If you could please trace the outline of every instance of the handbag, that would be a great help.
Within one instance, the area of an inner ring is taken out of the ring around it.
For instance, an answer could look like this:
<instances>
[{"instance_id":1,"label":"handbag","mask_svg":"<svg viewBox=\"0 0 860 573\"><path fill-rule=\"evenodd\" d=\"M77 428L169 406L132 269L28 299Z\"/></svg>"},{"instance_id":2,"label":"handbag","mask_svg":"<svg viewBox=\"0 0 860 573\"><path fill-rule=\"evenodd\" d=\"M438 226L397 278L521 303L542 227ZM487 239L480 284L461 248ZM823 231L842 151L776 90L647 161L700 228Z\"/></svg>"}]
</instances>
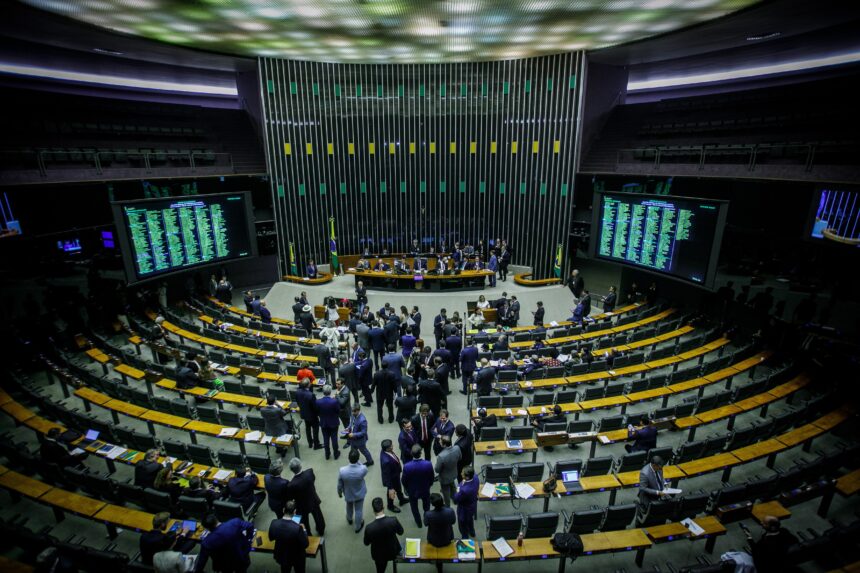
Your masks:
<instances>
[{"instance_id":1,"label":"handbag","mask_svg":"<svg viewBox=\"0 0 860 573\"><path fill-rule=\"evenodd\" d=\"M542 488L544 493L555 493L557 486L557 478L553 476L548 478L542 482Z\"/></svg>"}]
</instances>

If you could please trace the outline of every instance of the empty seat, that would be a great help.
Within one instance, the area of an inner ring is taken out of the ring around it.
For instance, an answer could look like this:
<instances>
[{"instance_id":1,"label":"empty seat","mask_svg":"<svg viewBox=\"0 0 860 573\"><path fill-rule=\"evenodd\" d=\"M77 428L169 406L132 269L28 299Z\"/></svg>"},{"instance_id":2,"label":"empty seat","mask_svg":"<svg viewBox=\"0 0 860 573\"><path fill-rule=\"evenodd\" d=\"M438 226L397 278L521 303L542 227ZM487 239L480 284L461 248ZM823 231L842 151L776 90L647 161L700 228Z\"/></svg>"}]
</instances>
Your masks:
<instances>
[{"instance_id":1,"label":"empty seat","mask_svg":"<svg viewBox=\"0 0 860 573\"><path fill-rule=\"evenodd\" d=\"M543 463L522 463L516 465L516 482L536 482L543 481L543 474L545 467Z\"/></svg>"},{"instance_id":2,"label":"empty seat","mask_svg":"<svg viewBox=\"0 0 860 573\"><path fill-rule=\"evenodd\" d=\"M662 525L673 518L678 508L678 500L674 499L662 499L658 500L653 500L645 506L641 506L637 518L637 527L645 527L653 525Z\"/></svg>"},{"instance_id":3,"label":"empty seat","mask_svg":"<svg viewBox=\"0 0 860 573\"><path fill-rule=\"evenodd\" d=\"M227 469L235 470L247 467L243 456L240 451L220 449L218 452L218 459L221 466Z\"/></svg>"},{"instance_id":4,"label":"empty seat","mask_svg":"<svg viewBox=\"0 0 860 573\"><path fill-rule=\"evenodd\" d=\"M578 392L575 390L559 390L556 397L556 403L559 404L575 403L578 398Z\"/></svg>"},{"instance_id":5,"label":"empty seat","mask_svg":"<svg viewBox=\"0 0 860 573\"><path fill-rule=\"evenodd\" d=\"M531 399L531 406L542 406L549 405L553 404L555 397L552 392L535 392Z\"/></svg>"},{"instance_id":6,"label":"empty seat","mask_svg":"<svg viewBox=\"0 0 860 573\"><path fill-rule=\"evenodd\" d=\"M512 516L499 516L491 517L485 514L486 530L486 539L497 539L501 537L505 539L516 539L521 531L522 527L522 519L520 515Z\"/></svg>"},{"instance_id":7,"label":"empty seat","mask_svg":"<svg viewBox=\"0 0 860 573\"><path fill-rule=\"evenodd\" d=\"M530 514L524 517L524 537L528 539L535 538L551 537L555 533L558 526L559 516L558 512L544 512L542 513Z\"/></svg>"},{"instance_id":8,"label":"empty seat","mask_svg":"<svg viewBox=\"0 0 860 573\"><path fill-rule=\"evenodd\" d=\"M603 521L605 510L599 509L580 511L572 513L566 528L571 533L583 534L592 533L598 529Z\"/></svg>"},{"instance_id":9,"label":"empty seat","mask_svg":"<svg viewBox=\"0 0 860 573\"><path fill-rule=\"evenodd\" d=\"M232 519L236 518L247 521L250 516L246 515L241 504L222 500L216 500L213 504L213 511L219 521L223 523Z\"/></svg>"},{"instance_id":10,"label":"empty seat","mask_svg":"<svg viewBox=\"0 0 860 573\"><path fill-rule=\"evenodd\" d=\"M490 483L507 483L512 477L514 468L510 465L504 464L487 464L481 467L485 477L485 482Z\"/></svg>"},{"instance_id":11,"label":"empty seat","mask_svg":"<svg viewBox=\"0 0 860 573\"><path fill-rule=\"evenodd\" d=\"M167 456L174 457L178 459L185 460L189 459L188 454L186 450L185 443L169 439L162 439L161 441L164 451Z\"/></svg>"},{"instance_id":12,"label":"empty seat","mask_svg":"<svg viewBox=\"0 0 860 573\"><path fill-rule=\"evenodd\" d=\"M523 395L505 395L501 397L501 408L514 408L523 406Z\"/></svg>"},{"instance_id":13,"label":"empty seat","mask_svg":"<svg viewBox=\"0 0 860 573\"><path fill-rule=\"evenodd\" d=\"M605 517L599 531L610 531L626 529L631 523L636 515L637 506L634 502L629 504L617 505L607 507Z\"/></svg>"},{"instance_id":14,"label":"empty seat","mask_svg":"<svg viewBox=\"0 0 860 573\"><path fill-rule=\"evenodd\" d=\"M569 460L563 460L556 463L552 468L552 475L561 480L562 472L575 471L582 472L583 461L580 459L573 459Z\"/></svg>"},{"instance_id":15,"label":"empty seat","mask_svg":"<svg viewBox=\"0 0 860 573\"><path fill-rule=\"evenodd\" d=\"M192 519L200 521L211 511L209 507L208 500L204 498L197 498L181 495L178 499L179 509L183 515Z\"/></svg>"},{"instance_id":16,"label":"empty seat","mask_svg":"<svg viewBox=\"0 0 860 573\"><path fill-rule=\"evenodd\" d=\"M615 468L615 472L620 473L631 471L637 471L642 469L646 463L646 452L642 451L638 451L636 452L628 453L621 456L618 460Z\"/></svg>"},{"instance_id":17,"label":"empty seat","mask_svg":"<svg viewBox=\"0 0 860 573\"><path fill-rule=\"evenodd\" d=\"M603 475L607 474L610 470L614 461L613 456L607 456L603 457L596 457L588 459L583 470L582 475L586 477L590 476Z\"/></svg>"},{"instance_id":18,"label":"empty seat","mask_svg":"<svg viewBox=\"0 0 860 573\"><path fill-rule=\"evenodd\" d=\"M534 438L534 428L530 426L514 426L509 429L508 434L508 439L513 440L528 440Z\"/></svg>"},{"instance_id":19,"label":"empty seat","mask_svg":"<svg viewBox=\"0 0 860 573\"><path fill-rule=\"evenodd\" d=\"M478 408L499 408L501 404L501 397L494 395L492 396L478 396Z\"/></svg>"},{"instance_id":20,"label":"empty seat","mask_svg":"<svg viewBox=\"0 0 860 573\"><path fill-rule=\"evenodd\" d=\"M479 441L499 441L505 439L506 429L503 427L491 427L487 428L482 428L479 438Z\"/></svg>"},{"instance_id":21,"label":"empty seat","mask_svg":"<svg viewBox=\"0 0 860 573\"><path fill-rule=\"evenodd\" d=\"M621 415L617 415L603 418L600 420L599 431L603 432L607 431L620 429L625 426L625 416Z\"/></svg>"},{"instance_id":22,"label":"empty seat","mask_svg":"<svg viewBox=\"0 0 860 573\"><path fill-rule=\"evenodd\" d=\"M679 504L676 515L672 518L676 521L680 521L687 518L693 518L698 515L706 512L709 501L709 493L703 492L697 493L687 494L679 500Z\"/></svg>"},{"instance_id":23,"label":"empty seat","mask_svg":"<svg viewBox=\"0 0 860 573\"><path fill-rule=\"evenodd\" d=\"M191 443L185 445L188 452L188 457L195 463L205 465L213 465L213 456L212 451L208 446L196 444L190 444Z\"/></svg>"},{"instance_id":24,"label":"empty seat","mask_svg":"<svg viewBox=\"0 0 860 573\"><path fill-rule=\"evenodd\" d=\"M159 491L152 488L146 488L144 491L144 501L147 511L154 513L165 512L171 512L173 508L170 494L167 492Z\"/></svg>"}]
</instances>

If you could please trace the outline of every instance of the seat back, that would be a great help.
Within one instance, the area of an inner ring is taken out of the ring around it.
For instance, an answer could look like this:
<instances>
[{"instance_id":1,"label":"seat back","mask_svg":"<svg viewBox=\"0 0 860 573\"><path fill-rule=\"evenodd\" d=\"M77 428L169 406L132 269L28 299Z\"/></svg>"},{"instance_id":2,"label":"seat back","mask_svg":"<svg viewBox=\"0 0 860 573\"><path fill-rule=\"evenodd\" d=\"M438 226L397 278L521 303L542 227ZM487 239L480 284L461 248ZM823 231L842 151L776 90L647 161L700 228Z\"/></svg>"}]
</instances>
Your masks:
<instances>
[{"instance_id":1,"label":"seat back","mask_svg":"<svg viewBox=\"0 0 860 573\"><path fill-rule=\"evenodd\" d=\"M258 431L265 432L265 424L263 419L261 416L254 414L247 414L245 417L248 426L250 430L254 431Z\"/></svg>"},{"instance_id":2,"label":"seat back","mask_svg":"<svg viewBox=\"0 0 860 573\"><path fill-rule=\"evenodd\" d=\"M186 496L179 496L178 501L180 510L184 516L200 521L210 512L208 501L204 498L197 498Z\"/></svg>"},{"instance_id":3,"label":"seat back","mask_svg":"<svg viewBox=\"0 0 860 573\"><path fill-rule=\"evenodd\" d=\"M556 403L561 404L569 403L573 403L577 401L578 396L578 392L575 390L559 390L556 397Z\"/></svg>"},{"instance_id":4,"label":"seat back","mask_svg":"<svg viewBox=\"0 0 860 573\"><path fill-rule=\"evenodd\" d=\"M170 512L173 508L171 498L169 493L156 490L152 488L146 488L144 491L144 500L147 511L154 513L165 512Z\"/></svg>"},{"instance_id":5,"label":"seat back","mask_svg":"<svg viewBox=\"0 0 860 573\"><path fill-rule=\"evenodd\" d=\"M637 526L641 527L645 527L653 525L660 525L665 523L674 517L678 507L678 500L672 499L662 499L652 501L645 506L644 511L641 511L637 519Z\"/></svg>"},{"instance_id":6,"label":"seat back","mask_svg":"<svg viewBox=\"0 0 860 573\"><path fill-rule=\"evenodd\" d=\"M247 454L245 457L251 470L259 474L265 474L269 472L271 465L271 460L268 456L255 454Z\"/></svg>"},{"instance_id":7,"label":"seat back","mask_svg":"<svg viewBox=\"0 0 860 573\"><path fill-rule=\"evenodd\" d=\"M701 457L706 445L706 440L697 440L695 441L682 443L677 450L674 461L675 464L687 462Z\"/></svg>"},{"instance_id":8,"label":"seat back","mask_svg":"<svg viewBox=\"0 0 860 573\"><path fill-rule=\"evenodd\" d=\"M243 456L239 451L220 449L218 452L218 457L221 467L228 469L234 470L247 467Z\"/></svg>"},{"instance_id":9,"label":"seat back","mask_svg":"<svg viewBox=\"0 0 860 573\"><path fill-rule=\"evenodd\" d=\"M487 464L481 467L485 477L485 482L490 483L507 483L511 478L513 474L513 466L505 464Z\"/></svg>"},{"instance_id":10,"label":"seat back","mask_svg":"<svg viewBox=\"0 0 860 573\"><path fill-rule=\"evenodd\" d=\"M553 404L555 397L552 392L535 392L531 399L531 405L534 406L549 405Z\"/></svg>"},{"instance_id":11,"label":"seat back","mask_svg":"<svg viewBox=\"0 0 860 573\"><path fill-rule=\"evenodd\" d=\"M516 465L516 482L534 482L543 481L543 476L545 465L541 463L520 463Z\"/></svg>"},{"instance_id":12,"label":"seat back","mask_svg":"<svg viewBox=\"0 0 860 573\"><path fill-rule=\"evenodd\" d=\"M568 531L572 533L583 534L592 533L600 527L604 517L604 510L600 509L595 509L576 512L572 514L568 527Z\"/></svg>"},{"instance_id":13,"label":"seat back","mask_svg":"<svg viewBox=\"0 0 860 573\"><path fill-rule=\"evenodd\" d=\"M638 452L627 453L619 458L615 471L619 473L640 470L646 463L646 452L642 451L636 451Z\"/></svg>"},{"instance_id":14,"label":"seat back","mask_svg":"<svg viewBox=\"0 0 860 573\"><path fill-rule=\"evenodd\" d=\"M503 427L490 427L488 428L482 428L480 434L479 441L497 441L504 440L505 438L506 429Z\"/></svg>"},{"instance_id":15,"label":"seat back","mask_svg":"<svg viewBox=\"0 0 860 573\"><path fill-rule=\"evenodd\" d=\"M582 472L583 461L580 459L573 459L569 460L565 460L559 461L553 466L552 471L553 475L558 479L562 477L562 472L569 471L577 471Z\"/></svg>"},{"instance_id":16,"label":"seat back","mask_svg":"<svg viewBox=\"0 0 860 573\"><path fill-rule=\"evenodd\" d=\"M672 447L660 447L656 448L652 448L648 450L646 458L646 462L650 463L653 458L658 456L663 459L664 463L668 464L672 458L674 454Z\"/></svg>"},{"instance_id":17,"label":"seat back","mask_svg":"<svg viewBox=\"0 0 860 573\"><path fill-rule=\"evenodd\" d=\"M637 506L634 502L630 504L616 505L607 507L605 518L600 528L600 531L610 531L626 529L634 519L637 510Z\"/></svg>"},{"instance_id":18,"label":"seat back","mask_svg":"<svg viewBox=\"0 0 860 573\"><path fill-rule=\"evenodd\" d=\"M522 528L522 518L519 515L515 516L501 516L487 517L487 530L486 539L496 539L500 537L507 539L516 539Z\"/></svg>"},{"instance_id":19,"label":"seat back","mask_svg":"<svg viewBox=\"0 0 860 573\"><path fill-rule=\"evenodd\" d=\"M189 459L189 457L184 443L169 439L164 438L161 441L164 451L167 456L174 457L178 459L185 460Z\"/></svg>"},{"instance_id":20,"label":"seat back","mask_svg":"<svg viewBox=\"0 0 860 573\"><path fill-rule=\"evenodd\" d=\"M217 424L221 424L217 407L210 405L205 405L201 404L196 406L196 411L198 418L202 421Z\"/></svg>"},{"instance_id":21,"label":"seat back","mask_svg":"<svg viewBox=\"0 0 860 573\"><path fill-rule=\"evenodd\" d=\"M615 416L605 417L601 419L599 429L600 427L600 431L606 431L619 429L624 427L625 419L626 418L622 415Z\"/></svg>"},{"instance_id":22,"label":"seat back","mask_svg":"<svg viewBox=\"0 0 860 573\"><path fill-rule=\"evenodd\" d=\"M558 527L559 515L557 512L545 512L526 515L524 522L524 538L531 538L551 537L556 531Z\"/></svg>"},{"instance_id":23,"label":"seat back","mask_svg":"<svg viewBox=\"0 0 860 573\"><path fill-rule=\"evenodd\" d=\"M707 509L709 501L709 493L701 492L703 493L686 494L679 502L679 506L676 514L673 519L677 522L687 518L693 518L700 514L704 513Z\"/></svg>"},{"instance_id":24,"label":"seat back","mask_svg":"<svg viewBox=\"0 0 860 573\"><path fill-rule=\"evenodd\" d=\"M491 408L496 408L500 407L501 401L501 397L497 395L492 395L488 396L478 396L478 407Z\"/></svg>"},{"instance_id":25,"label":"seat back","mask_svg":"<svg viewBox=\"0 0 860 573\"><path fill-rule=\"evenodd\" d=\"M198 444L190 444L191 443L185 445L188 452L188 457L195 463L206 465L213 465L213 458L211 449L207 446Z\"/></svg>"},{"instance_id":26,"label":"seat back","mask_svg":"<svg viewBox=\"0 0 860 573\"><path fill-rule=\"evenodd\" d=\"M552 422L544 424L543 432L553 432L566 431L567 426L567 422Z\"/></svg>"},{"instance_id":27,"label":"seat back","mask_svg":"<svg viewBox=\"0 0 860 573\"><path fill-rule=\"evenodd\" d=\"M533 439L534 435L534 428L530 426L514 426L509 429L508 434L508 438L512 440L524 440Z\"/></svg>"},{"instance_id":28,"label":"seat back","mask_svg":"<svg viewBox=\"0 0 860 573\"><path fill-rule=\"evenodd\" d=\"M568 422L567 427L567 432L572 433L589 432L593 430L593 420L576 420Z\"/></svg>"},{"instance_id":29,"label":"seat back","mask_svg":"<svg viewBox=\"0 0 860 573\"><path fill-rule=\"evenodd\" d=\"M607 474L611 468L614 460L612 456L606 456L604 457L596 457L588 459L581 475L586 477L590 476L603 475Z\"/></svg>"},{"instance_id":30,"label":"seat back","mask_svg":"<svg viewBox=\"0 0 860 573\"><path fill-rule=\"evenodd\" d=\"M222 523L234 518L238 518L242 520L246 520L246 516L244 512L241 504L222 500L216 500L213 504L213 510L218 520Z\"/></svg>"},{"instance_id":31,"label":"seat back","mask_svg":"<svg viewBox=\"0 0 860 573\"><path fill-rule=\"evenodd\" d=\"M521 394L519 395L505 395L501 397L501 407L506 408L522 407L524 398Z\"/></svg>"}]
</instances>

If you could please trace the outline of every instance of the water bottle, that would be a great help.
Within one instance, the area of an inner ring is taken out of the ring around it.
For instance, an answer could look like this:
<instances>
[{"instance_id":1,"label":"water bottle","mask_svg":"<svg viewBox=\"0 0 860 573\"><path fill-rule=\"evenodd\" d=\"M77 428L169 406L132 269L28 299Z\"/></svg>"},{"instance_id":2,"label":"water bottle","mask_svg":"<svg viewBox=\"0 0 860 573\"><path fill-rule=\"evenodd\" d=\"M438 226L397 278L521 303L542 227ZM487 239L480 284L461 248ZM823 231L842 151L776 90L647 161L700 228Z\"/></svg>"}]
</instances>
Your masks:
<instances>
[{"instance_id":1,"label":"water bottle","mask_svg":"<svg viewBox=\"0 0 860 573\"><path fill-rule=\"evenodd\" d=\"M521 548L523 546L523 542L524 536L522 532L520 532L517 537L517 546Z\"/></svg>"}]
</instances>

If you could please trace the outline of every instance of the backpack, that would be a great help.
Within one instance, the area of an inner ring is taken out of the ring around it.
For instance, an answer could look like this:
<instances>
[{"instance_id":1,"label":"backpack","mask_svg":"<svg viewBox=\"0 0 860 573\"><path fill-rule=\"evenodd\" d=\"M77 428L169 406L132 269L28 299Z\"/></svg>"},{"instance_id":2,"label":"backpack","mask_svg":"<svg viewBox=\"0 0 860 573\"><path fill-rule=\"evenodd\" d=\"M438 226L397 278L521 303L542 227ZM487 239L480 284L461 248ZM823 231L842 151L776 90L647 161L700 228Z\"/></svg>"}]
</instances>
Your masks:
<instances>
[{"instance_id":1,"label":"backpack","mask_svg":"<svg viewBox=\"0 0 860 573\"><path fill-rule=\"evenodd\" d=\"M569 557L572 561L583 553L584 547L580 535L576 533L555 533L551 539L551 545L554 551L558 552L562 558Z\"/></svg>"}]
</instances>

